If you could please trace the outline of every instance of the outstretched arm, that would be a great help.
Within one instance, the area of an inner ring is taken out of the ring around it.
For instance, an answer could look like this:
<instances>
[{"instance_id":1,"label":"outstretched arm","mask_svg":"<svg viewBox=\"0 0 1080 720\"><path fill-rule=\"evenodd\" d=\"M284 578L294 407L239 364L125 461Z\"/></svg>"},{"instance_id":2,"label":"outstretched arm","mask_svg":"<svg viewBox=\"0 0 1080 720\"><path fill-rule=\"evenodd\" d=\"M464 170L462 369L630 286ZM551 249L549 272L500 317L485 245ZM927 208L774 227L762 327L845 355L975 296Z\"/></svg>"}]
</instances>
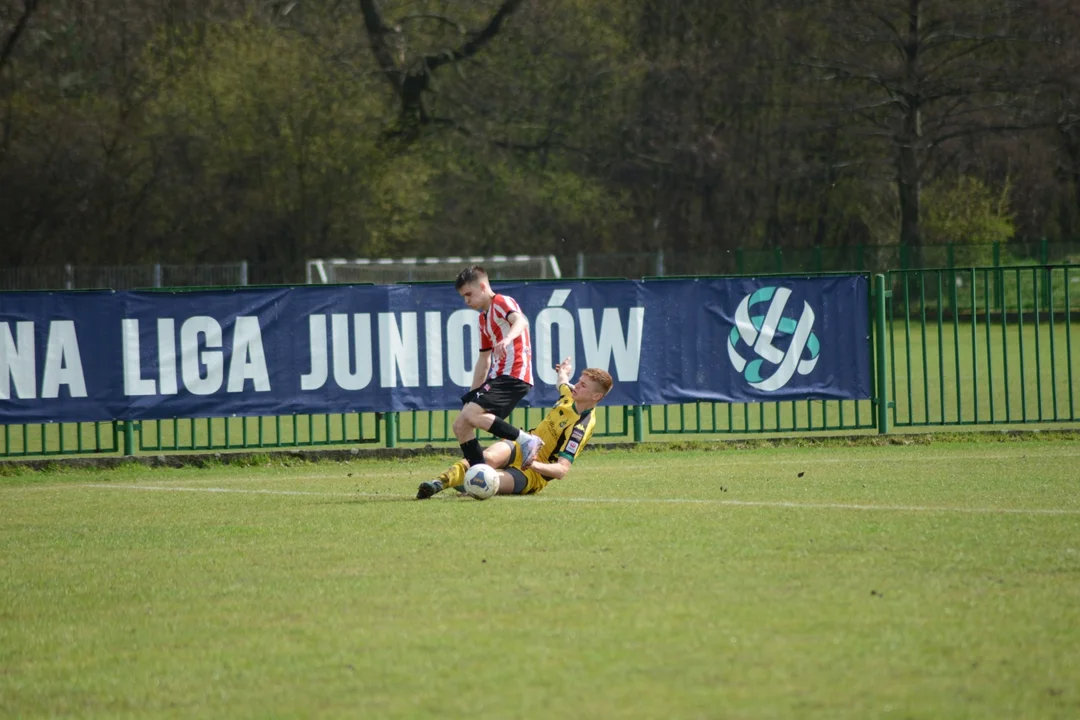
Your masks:
<instances>
[{"instance_id":1,"label":"outstretched arm","mask_svg":"<svg viewBox=\"0 0 1080 720\"><path fill-rule=\"evenodd\" d=\"M566 357L562 362L555 366L555 369L557 373L557 381L556 385L569 384L570 379L573 367L570 357Z\"/></svg>"},{"instance_id":2,"label":"outstretched arm","mask_svg":"<svg viewBox=\"0 0 1080 720\"><path fill-rule=\"evenodd\" d=\"M551 479L564 479L569 473L572 467L571 462L564 458L560 458L557 462L552 463L534 462L530 465L529 469L534 470L545 477Z\"/></svg>"}]
</instances>

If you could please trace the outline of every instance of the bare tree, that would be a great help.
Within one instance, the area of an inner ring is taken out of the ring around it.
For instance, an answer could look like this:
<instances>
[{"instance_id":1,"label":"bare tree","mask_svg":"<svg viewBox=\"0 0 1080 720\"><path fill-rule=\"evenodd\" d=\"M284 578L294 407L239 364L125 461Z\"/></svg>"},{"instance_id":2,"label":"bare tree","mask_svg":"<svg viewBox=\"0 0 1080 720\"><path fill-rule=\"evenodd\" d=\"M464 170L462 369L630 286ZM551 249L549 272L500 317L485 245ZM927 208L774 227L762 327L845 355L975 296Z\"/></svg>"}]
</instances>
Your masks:
<instances>
[{"instance_id":1,"label":"bare tree","mask_svg":"<svg viewBox=\"0 0 1080 720\"><path fill-rule=\"evenodd\" d=\"M440 120L428 111L425 97L430 88L435 72L444 66L471 59L498 35L503 25L524 0L505 0L480 31L468 31L459 23L448 17L433 14L411 15L389 24L381 12L378 0L359 0L364 23L379 70L393 89L398 99L401 130L406 136L414 137L421 127ZM403 27L405 20L430 20L450 25L467 39L455 47L443 49L437 52L424 52L413 58L405 51Z\"/></svg>"},{"instance_id":2,"label":"bare tree","mask_svg":"<svg viewBox=\"0 0 1080 720\"><path fill-rule=\"evenodd\" d=\"M32 16L39 4L39 0L22 0L22 7L15 21L13 28L0 46L0 73L3 72L21 36L25 30Z\"/></svg>"},{"instance_id":3,"label":"bare tree","mask_svg":"<svg viewBox=\"0 0 1080 720\"><path fill-rule=\"evenodd\" d=\"M1080 48L1076 40L1080 27L1080 9L1071 0L1038 0L1039 15L1036 25L1039 41L1030 59L1031 66L1038 69L1038 102L1031 107L1032 114L1045 122L1051 129L1051 137L1060 150L1053 159L1056 174L1071 186L1073 196L1070 209L1063 213L1060 232L1074 235L1080 226L1080 78L1077 73L1080 62Z\"/></svg>"},{"instance_id":4,"label":"bare tree","mask_svg":"<svg viewBox=\"0 0 1080 720\"><path fill-rule=\"evenodd\" d=\"M1021 23L1030 3L1014 0L841 0L827 20L836 52L808 60L824 79L840 83L840 103L836 126L842 130L882 141L886 145L897 189L900 225L899 242L908 245L920 244L921 189L925 181L950 163L956 140L988 132L1007 132L1030 127L1013 116L1014 96L1026 91L1025 81L1006 60L1021 37Z\"/></svg>"}]
</instances>

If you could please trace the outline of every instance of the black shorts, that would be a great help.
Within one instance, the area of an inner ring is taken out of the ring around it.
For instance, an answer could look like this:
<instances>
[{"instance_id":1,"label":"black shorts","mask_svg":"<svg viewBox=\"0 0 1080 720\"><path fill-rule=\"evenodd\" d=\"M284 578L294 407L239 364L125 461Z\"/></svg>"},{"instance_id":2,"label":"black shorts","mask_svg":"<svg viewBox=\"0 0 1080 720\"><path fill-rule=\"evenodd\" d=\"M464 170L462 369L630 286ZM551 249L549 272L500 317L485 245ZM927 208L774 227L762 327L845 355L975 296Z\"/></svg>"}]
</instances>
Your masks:
<instances>
[{"instance_id":1,"label":"black shorts","mask_svg":"<svg viewBox=\"0 0 1080 720\"><path fill-rule=\"evenodd\" d=\"M487 411L505 420L516 406L531 390L532 386L519 379L504 375L500 375L493 379L488 379L479 387L470 391L461 397L463 406L471 402L479 405Z\"/></svg>"}]
</instances>

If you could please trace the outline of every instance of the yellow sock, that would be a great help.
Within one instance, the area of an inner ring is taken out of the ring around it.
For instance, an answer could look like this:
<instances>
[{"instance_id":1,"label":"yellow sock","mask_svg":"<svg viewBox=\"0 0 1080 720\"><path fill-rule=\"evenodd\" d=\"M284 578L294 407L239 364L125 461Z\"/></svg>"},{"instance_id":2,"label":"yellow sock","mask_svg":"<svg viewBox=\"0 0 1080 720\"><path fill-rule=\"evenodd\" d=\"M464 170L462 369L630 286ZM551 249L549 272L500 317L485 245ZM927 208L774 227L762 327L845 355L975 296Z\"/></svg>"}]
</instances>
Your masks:
<instances>
[{"instance_id":1,"label":"yellow sock","mask_svg":"<svg viewBox=\"0 0 1080 720\"><path fill-rule=\"evenodd\" d=\"M444 488L451 488L463 485L466 471L468 467L468 462L463 459L459 460L446 471L439 475L438 479L442 481Z\"/></svg>"}]
</instances>

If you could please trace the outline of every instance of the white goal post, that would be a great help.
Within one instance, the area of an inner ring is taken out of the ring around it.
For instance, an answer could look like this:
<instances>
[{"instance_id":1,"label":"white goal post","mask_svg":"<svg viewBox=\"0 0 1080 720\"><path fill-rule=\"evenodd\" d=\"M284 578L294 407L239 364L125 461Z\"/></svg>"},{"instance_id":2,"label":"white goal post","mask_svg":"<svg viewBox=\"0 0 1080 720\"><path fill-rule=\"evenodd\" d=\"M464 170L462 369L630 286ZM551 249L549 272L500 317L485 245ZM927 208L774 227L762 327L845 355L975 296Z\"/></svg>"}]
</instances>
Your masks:
<instances>
[{"instance_id":1,"label":"white goal post","mask_svg":"<svg viewBox=\"0 0 1080 720\"><path fill-rule=\"evenodd\" d=\"M493 280L530 279L558 279L562 277L558 261L554 255L533 256L519 255L515 256L420 258L403 258L311 259L306 262L306 283L311 284L341 284L362 283L391 284L401 282L453 281L464 267L475 265L482 265Z\"/></svg>"}]
</instances>

